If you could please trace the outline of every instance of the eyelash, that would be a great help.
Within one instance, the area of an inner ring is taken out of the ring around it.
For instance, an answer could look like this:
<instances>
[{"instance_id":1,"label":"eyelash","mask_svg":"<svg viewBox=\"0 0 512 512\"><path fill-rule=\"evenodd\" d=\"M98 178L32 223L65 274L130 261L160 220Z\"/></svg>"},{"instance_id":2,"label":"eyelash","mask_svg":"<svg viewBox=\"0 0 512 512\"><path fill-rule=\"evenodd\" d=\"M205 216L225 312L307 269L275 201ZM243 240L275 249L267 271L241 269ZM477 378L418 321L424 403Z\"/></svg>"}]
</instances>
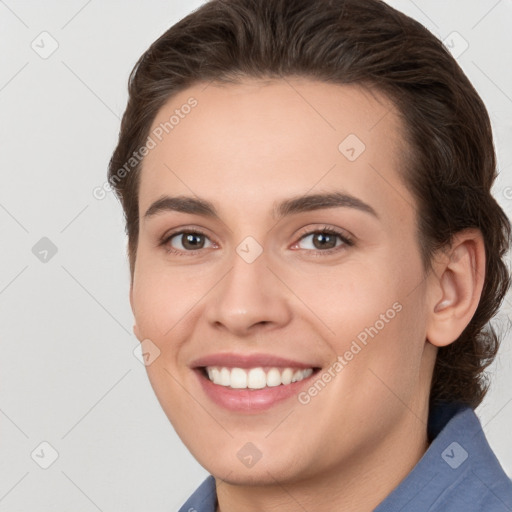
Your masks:
<instances>
[{"instance_id":1,"label":"eyelash","mask_svg":"<svg viewBox=\"0 0 512 512\"><path fill-rule=\"evenodd\" d=\"M312 253L318 256L324 255L328 255L354 245L354 241L345 234L333 228L324 225L322 228L303 232L300 236L298 240L294 245L308 236L319 233L338 236L343 243L339 246L324 250L306 250L307 252ZM169 245L169 243L176 235L190 234L203 236L208 238L207 234L198 229L194 228L195 229L184 229L172 233L167 236L164 236L158 245L163 246L166 253L181 256L194 255L203 249L201 249L186 251L181 251L174 248Z\"/></svg>"},{"instance_id":2,"label":"eyelash","mask_svg":"<svg viewBox=\"0 0 512 512\"><path fill-rule=\"evenodd\" d=\"M323 256L327 256L345 249L348 247L354 246L354 240L345 233L338 230L334 228L328 226L324 226L319 229L305 231L301 233L297 242L292 245L294 245L302 240L308 236L320 233L325 234L336 236L343 242L340 245L329 249L322 250L318 249L314 250L306 250L307 252L319 257Z\"/></svg>"},{"instance_id":3,"label":"eyelash","mask_svg":"<svg viewBox=\"0 0 512 512\"><path fill-rule=\"evenodd\" d=\"M196 229L184 229L174 232L169 235L164 237L159 244L159 245L163 246L166 253L175 255L180 256L184 256L193 255L202 250L202 249L193 250L189 251L182 251L175 249L169 245L170 240L178 235L188 234L199 235L208 238L208 235L200 230Z\"/></svg>"}]
</instances>

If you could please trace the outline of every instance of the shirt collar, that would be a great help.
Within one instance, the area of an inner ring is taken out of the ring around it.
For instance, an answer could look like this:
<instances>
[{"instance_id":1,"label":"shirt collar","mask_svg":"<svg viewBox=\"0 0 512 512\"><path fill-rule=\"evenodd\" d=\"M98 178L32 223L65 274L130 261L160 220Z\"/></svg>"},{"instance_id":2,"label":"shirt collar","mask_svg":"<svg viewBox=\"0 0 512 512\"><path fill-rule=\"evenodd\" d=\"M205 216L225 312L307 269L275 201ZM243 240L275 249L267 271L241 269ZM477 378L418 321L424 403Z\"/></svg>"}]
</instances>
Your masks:
<instances>
[{"instance_id":1,"label":"shirt collar","mask_svg":"<svg viewBox=\"0 0 512 512\"><path fill-rule=\"evenodd\" d=\"M489 512L496 511L512 511L512 483L506 475L490 447L484 434L479 420L472 408L462 404L445 402L436 406L430 411L427 432L431 444L421 459L407 476L373 512L415 511L420 512L443 510L471 512L485 510Z\"/></svg>"},{"instance_id":2,"label":"shirt collar","mask_svg":"<svg viewBox=\"0 0 512 512\"><path fill-rule=\"evenodd\" d=\"M482 430L479 420L471 407L456 403L441 403L430 411L427 432L431 444L421 459L407 476L373 512L406 512L412 510L416 512L424 512L437 510L492 511L512 511L512 483L505 474L489 445ZM214 477L210 475L206 479L178 512L215 512L217 503Z\"/></svg>"}]
</instances>

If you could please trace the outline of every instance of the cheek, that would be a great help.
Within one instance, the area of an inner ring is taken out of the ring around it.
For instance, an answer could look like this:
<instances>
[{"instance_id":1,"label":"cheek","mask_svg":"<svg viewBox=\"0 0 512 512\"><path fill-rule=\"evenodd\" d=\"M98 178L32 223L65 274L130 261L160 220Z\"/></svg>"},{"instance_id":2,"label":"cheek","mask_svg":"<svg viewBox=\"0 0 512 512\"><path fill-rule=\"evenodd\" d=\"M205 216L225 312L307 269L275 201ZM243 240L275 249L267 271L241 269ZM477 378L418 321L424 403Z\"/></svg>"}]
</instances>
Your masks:
<instances>
[{"instance_id":1,"label":"cheek","mask_svg":"<svg viewBox=\"0 0 512 512\"><path fill-rule=\"evenodd\" d=\"M382 322L395 319L397 306L393 307L396 302L401 302L404 295L399 282L387 279L388 267L375 261L357 261L353 260L335 266L320 268L314 273L303 273L300 277L289 270L286 279L298 300L302 302L310 312L311 316L316 318L316 324L322 323L326 328L326 338L333 341L351 339L377 323L380 331ZM338 348L343 349L343 342Z\"/></svg>"},{"instance_id":2,"label":"cheek","mask_svg":"<svg viewBox=\"0 0 512 512\"><path fill-rule=\"evenodd\" d=\"M407 262L399 259L399 254L378 254L370 260L348 262L344 265L323 269L314 275L303 276L293 284L294 293L306 304L317 326L323 325L324 340L329 344L333 355L344 356L351 365L366 371L369 367L381 369L385 375L402 372L412 378L418 371L424 344L425 330L425 305L423 301L422 268L419 258L409 257Z\"/></svg>"},{"instance_id":3,"label":"cheek","mask_svg":"<svg viewBox=\"0 0 512 512\"><path fill-rule=\"evenodd\" d=\"M367 407L373 407L384 416L388 413L384 410L390 402L400 408L404 403L409 404L413 402L421 386L423 354L425 345L425 315L422 304L421 292L410 294L410 287L407 291L396 289L392 293L386 294L386 289L381 290L380 299L370 296L364 307L350 309L346 316L350 331L346 337L342 335L336 348L346 362L346 370L343 377L343 388L359 401Z\"/></svg>"},{"instance_id":4,"label":"cheek","mask_svg":"<svg viewBox=\"0 0 512 512\"><path fill-rule=\"evenodd\" d=\"M178 324L186 323L194 314L194 309L204 296L210 280L202 278L199 272L183 271L174 271L168 268L161 268L161 263L153 264L149 261L140 261L140 266L134 275L133 294L133 306L134 314L141 336L151 339L155 337L155 342L173 335L173 331Z\"/></svg>"}]
</instances>

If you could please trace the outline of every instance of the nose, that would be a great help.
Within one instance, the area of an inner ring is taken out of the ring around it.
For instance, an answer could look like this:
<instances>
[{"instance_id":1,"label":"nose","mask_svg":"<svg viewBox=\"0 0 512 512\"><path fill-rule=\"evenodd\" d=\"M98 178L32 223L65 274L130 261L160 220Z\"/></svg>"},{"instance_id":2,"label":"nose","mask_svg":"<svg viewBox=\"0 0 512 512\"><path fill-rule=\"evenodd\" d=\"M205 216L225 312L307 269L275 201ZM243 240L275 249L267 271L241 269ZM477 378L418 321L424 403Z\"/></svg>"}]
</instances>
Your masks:
<instances>
[{"instance_id":1,"label":"nose","mask_svg":"<svg viewBox=\"0 0 512 512\"><path fill-rule=\"evenodd\" d=\"M230 268L208 296L209 300L204 313L209 324L214 328L223 330L238 337L242 337L251 335L262 330L270 330L287 325L291 319L290 299L287 289L276 276L276 269L268 269L269 263L265 251L254 261L249 263L235 252L229 262Z\"/></svg>"}]
</instances>

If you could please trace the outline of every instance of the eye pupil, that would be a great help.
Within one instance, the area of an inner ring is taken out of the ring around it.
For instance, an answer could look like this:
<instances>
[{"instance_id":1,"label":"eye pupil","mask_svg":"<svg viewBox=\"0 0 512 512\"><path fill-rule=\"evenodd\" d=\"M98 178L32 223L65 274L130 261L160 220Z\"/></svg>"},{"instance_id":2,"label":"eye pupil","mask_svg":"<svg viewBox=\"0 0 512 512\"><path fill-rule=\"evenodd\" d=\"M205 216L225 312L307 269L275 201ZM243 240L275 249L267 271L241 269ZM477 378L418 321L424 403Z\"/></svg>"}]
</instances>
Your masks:
<instances>
[{"instance_id":1,"label":"eye pupil","mask_svg":"<svg viewBox=\"0 0 512 512\"><path fill-rule=\"evenodd\" d=\"M324 233L317 233L313 238L313 243L315 247L319 249L332 248L336 247L336 237L330 234Z\"/></svg>"},{"instance_id":2,"label":"eye pupil","mask_svg":"<svg viewBox=\"0 0 512 512\"><path fill-rule=\"evenodd\" d=\"M182 241L183 247L194 250L195 249L202 248L204 245L204 240L203 235L191 233L188 234L184 235L183 236Z\"/></svg>"}]
</instances>

